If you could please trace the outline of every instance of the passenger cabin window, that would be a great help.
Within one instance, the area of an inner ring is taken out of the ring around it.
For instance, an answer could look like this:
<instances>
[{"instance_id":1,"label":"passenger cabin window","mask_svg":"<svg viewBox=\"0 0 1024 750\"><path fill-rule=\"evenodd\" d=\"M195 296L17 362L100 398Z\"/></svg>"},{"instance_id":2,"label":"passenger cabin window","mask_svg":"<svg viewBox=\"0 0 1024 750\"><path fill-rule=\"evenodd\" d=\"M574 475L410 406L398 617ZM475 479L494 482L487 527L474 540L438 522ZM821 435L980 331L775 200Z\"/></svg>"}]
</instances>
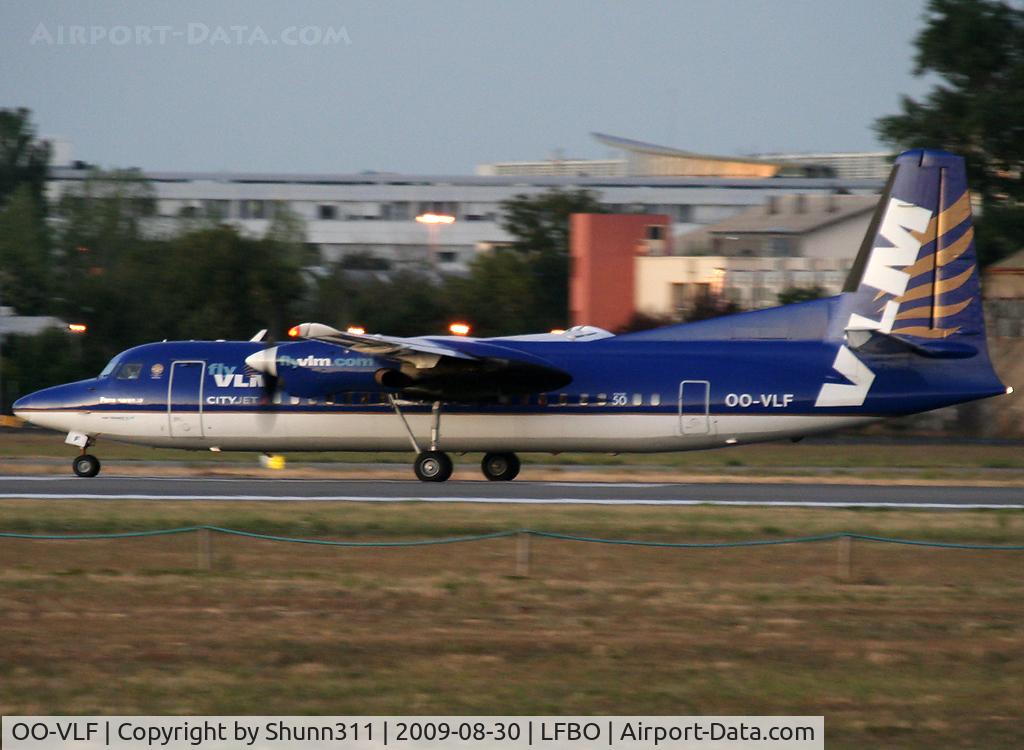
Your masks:
<instances>
[{"instance_id":1,"label":"passenger cabin window","mask_svg":"<svg viewBox=\"0 0 1024 750\"><path fill-rule=\"evenodd\" d=\"M599 393L597 396L596 403L597 406L603 406L607 405L607 394L603 393Z\"/></svg>"},{"instance_id":2,"label":"passenger cabin window","mask_svg":"<svg viewBox=\"0 0 1024 750\"><path fill-rule=\"evenodd\" d=\"M126 363L119 368L117 375L117 379L122 380L135 380L139 378L142 366L140 363Z\"/></svg>"},{"instance_id":3,"label":"passenger cabin window","mask_svg":"<svg viewBox=\"0 0 1024 750\"><path fill-rule=\"evenodd\" d=\"M537 402L539 406L547 406L548 402L548 398L546 394L539 394L538 397Z\"/></svg>"},{"instance_id":4,"label":"passenger cabin window","mask_svg":"<svg viewBox=\"0 0 1024 750\"><path fill-rule=\"evenodd\" d=\"M581 393L579 397L579 406L587 406L589 399L589 394L585 393Z\"/></svg>"},{"instance_id":5,"label":"passenger cabin window","mask_svg":"<svg viewBox=\"0 0 1024 750\"><path fill-rule=\"evenodd\" d=\"M651 395L650 404L653 406L659 406L661 401L660 394L655 393Z\"/></svg>"},{"instance_id":6,"label":"passenger cabin window","mask_svg":"<svg viewBox=\"0 0 1024 750\"><path fill-rule=\"evenodd\" d=\"M634 406L639 406L643 405L643 395L638 393L634 393L632 402Z\"/></svg>"},{"instance_id":7,"label":"passenger cabin window","mask_svg":"<svg viewBox=\"0 0 1024 750\"><path fill-rule=\"evenodd\" d=\"M562 393L559 397L558 401L560 406L565 406L569 403L569 399L568 394Z\"/></svg>"}]
</instances>

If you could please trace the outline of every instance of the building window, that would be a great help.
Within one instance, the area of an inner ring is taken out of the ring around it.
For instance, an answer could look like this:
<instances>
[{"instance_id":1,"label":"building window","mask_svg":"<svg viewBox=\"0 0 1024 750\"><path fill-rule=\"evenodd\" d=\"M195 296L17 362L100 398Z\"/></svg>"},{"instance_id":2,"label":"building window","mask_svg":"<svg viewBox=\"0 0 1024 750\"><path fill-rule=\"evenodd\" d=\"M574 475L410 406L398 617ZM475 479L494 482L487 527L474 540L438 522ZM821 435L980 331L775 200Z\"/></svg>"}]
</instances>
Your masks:
<instances>
[{"instance_id":1,"label":"building window","mask_svg":"<svg viewBox=\"0 0 1024 750\"><path fill-rule=\"evenodd\" d=\"M458 256L457 252L451 251L439 251L437 254L438 261L441 263L453 263L458 260Z\"/></svg>"},{"instance_id":2,"label":"building window","mask_svg":"<svg viewBox=\"0 0 1024 750\"><path fill-rule=\"evenodd\" d=\"M329 204L320 204L318 207L318 219L323 220L335 220L337 216L336 210L336 206Z\"/></svg>"},{"instance_id":3,"label":"building window","mask_svg":"<svg viewBox=\"0 0 1024 750\"><path fill-rule=\"evenodd\" d=\"M225 200L203 200L203 210L207 218L215 220L222 220L228 218L229 208L229 201Z\"/></svg>"},{"instance_id":4,"label":"building window","mask_svg":"<svg viewBox=\"0 0 1024 750\"><path fill-rule=\"evenodd\" d=\"M268 211L267 210L266 201L260 200L244 200L240 202L240 219L262 219L267 218Z\"/></svg>"},{"instance_id":5,"label":"building window","mask_svg":"<svg viewBox=\"0 0 1024 750\"><path fill-rule=\"evenodd\" d=\"M769 254L775 257L786 257L792 255L791 248L793 247L789 237L770 237L768 242L769 248Z\"/></svg>"},{"instance_id":6,"label":"building window","mask_svg":"<svg viewBox=\"0 0 1024 750\"><path fill-rule=\"evenodd\" d=\"M646 239L651 240L660 240L664 239L664 226L660 225L648 225L645 230Z\"/></svg>"}]
</instances>

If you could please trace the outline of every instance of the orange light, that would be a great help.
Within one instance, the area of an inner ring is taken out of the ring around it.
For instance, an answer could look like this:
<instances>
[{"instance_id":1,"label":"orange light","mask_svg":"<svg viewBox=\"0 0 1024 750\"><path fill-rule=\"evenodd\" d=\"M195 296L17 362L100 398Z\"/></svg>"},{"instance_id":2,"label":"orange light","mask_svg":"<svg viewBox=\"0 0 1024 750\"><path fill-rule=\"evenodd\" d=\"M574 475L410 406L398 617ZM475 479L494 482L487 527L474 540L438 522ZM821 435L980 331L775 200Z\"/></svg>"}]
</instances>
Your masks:
<instances>
[{"instance_id":1,"label":"orange light","mask_svg":"<svg viewBox=\"0 0 1024 750\"><path fill-rule=\"evenodd\" d=\"M366 332L364 327L359 326L349 326L346 330L347 334L358 335L365 335Z\"/></svg>"},{"instance_id":2,"label":"orange light","mask_svg":"<svg viewBox=\"0 0 1024 750\"><path fill-rule=\"evenodd\" d=\"M559 334L563 334L567 331L565 329L557 328L553 329L551 329L550 333L558 335Z\"/></svg>"},{"instance_id":3,"label":"orange light","mask_svg":"<svg viewBox=\"0 0 1024 750\"><path fill-rule=\"evenodd\" d=\"M68 331L75 333L85 333L88 329L87 325L83 324L76 323L68 324Z\"/></svg>"},{"instance_id":4,"label":"orange light","mask_svg":"<svg viewBox=\"0 0 1024 750\"><path fill-rule=\"evenodd\" d=\"M449 325L449 330L453 335L464 336L469 334L471 328L468 324L456 322Z\"/></svg>"},{"instance_id":5,"label":"orange light","mask_svg":"<svg viewBox=\"0 0 1024 750\"><path fill-rule=\"evenodd\" d=\"M300 334L300 325L296 325L291 327L288 331L288 337L298 337Z\"/></svg>"},{"instance_id":6,"label":"orange light","mask_svg":"<svg viewBox=\"0 0 1024 750\"><path fill-rule=\"evenodd\" d=\"M425 213L415 217L415 221L425 224L453 224L456 220L455 216L430 213Z\"/></svg>"}]
</instances>

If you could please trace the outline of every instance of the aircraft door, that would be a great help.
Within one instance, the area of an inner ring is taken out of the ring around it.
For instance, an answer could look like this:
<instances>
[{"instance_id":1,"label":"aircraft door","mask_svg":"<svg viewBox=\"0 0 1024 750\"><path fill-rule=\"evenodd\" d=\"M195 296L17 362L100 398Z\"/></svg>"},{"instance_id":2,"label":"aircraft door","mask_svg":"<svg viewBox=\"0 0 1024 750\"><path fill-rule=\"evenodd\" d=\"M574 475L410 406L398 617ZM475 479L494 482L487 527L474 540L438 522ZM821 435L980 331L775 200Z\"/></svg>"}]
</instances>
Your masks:
<instances>
[{"instance_id":1,"label":"aircraft door","mask_svg":"<svg viewBox=\"0 0 1024 750\"><path fill-rule=\"evenodd\" d=\"M168 389L168 403L169 433L171 437L203 437L203 383L205 371L205 361L177 361L172 363Z\"/></svg>"},{"instance_id":2,"label":"aircraft door","mask_svg":"<svg viewBox=\"0 0 1024 750\"><path fill-rule=\"evenodd\" d=\"M696 380L685 380L680 382L679 391L679 402L680 434L685 435L699 435L708 434L711 428L709 412L710 390L710 381Z\"/></svg>"}]
</instances>

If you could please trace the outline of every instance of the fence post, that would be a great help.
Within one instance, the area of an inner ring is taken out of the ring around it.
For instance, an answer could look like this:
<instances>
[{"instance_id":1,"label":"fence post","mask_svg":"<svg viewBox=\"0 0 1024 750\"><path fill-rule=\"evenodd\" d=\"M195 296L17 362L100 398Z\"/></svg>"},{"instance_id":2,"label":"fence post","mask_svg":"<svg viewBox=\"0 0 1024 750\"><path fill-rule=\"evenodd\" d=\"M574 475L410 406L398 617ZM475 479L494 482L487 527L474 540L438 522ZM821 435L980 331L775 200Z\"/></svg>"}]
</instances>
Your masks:
<instances>
[{"instance_id":1,"label":"fence post","mask_svg":"<svg viewBox=\"0 0 1024 750\"><path fill-rule=\"evenodd\" d=\"M838 543L837 572L837 577L840 581L849 582L852 578L852 537L844 535L839 538Z\"/></svg>"},{"instance_id":2,"label":"fence post","mask_svg":"<svg viewBox=\"0 0 1024 750\"><path fill-rule=\"evenodd\" d=\"M197 530L197 565L199 570L207 571L212 568L212 555L210 530L204 527Z\"/></svg>"},{"instance_id":3,"label":"fence post","mask_svg":"<svg viewBox=\"0 0 1024 750\"><path fill-rule=\"evenodd\" d=\"M528 577L530 573L530 534L525 531L521 531L517 534L516 551L516 575L519 577Z\"/></svg>"}]
</instances>

